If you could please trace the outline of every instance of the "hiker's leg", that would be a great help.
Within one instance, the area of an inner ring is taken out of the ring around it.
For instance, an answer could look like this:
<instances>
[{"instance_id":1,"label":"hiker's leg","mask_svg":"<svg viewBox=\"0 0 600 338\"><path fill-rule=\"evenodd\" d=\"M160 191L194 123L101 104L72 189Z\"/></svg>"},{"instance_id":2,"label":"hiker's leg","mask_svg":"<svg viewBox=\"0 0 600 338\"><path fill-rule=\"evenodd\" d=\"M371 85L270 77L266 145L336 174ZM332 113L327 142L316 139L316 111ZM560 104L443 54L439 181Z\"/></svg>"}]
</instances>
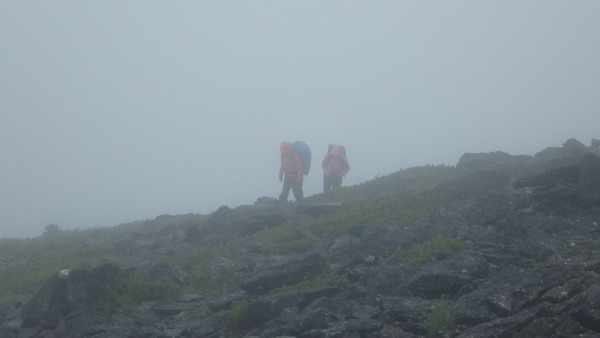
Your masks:
<instances>
[{"instance_id":1,"label":"hiker's leg","mask_svg":"<svg viewBox=\"0 0 600 338\"><path fill-rule=\"evenodd\" d=\"M340 188L342 183L342 177L341 177L337 175L332 175L331 178L332 183L332 188L335 189Z\"/></svg>"},{"instance_id":2,"label":"hiker's leg","mask_svg":"<svg viewBox=\"0 0 600 338\"><path fill-rule=\"evenodd\" d=\"M299 202L303 200L303 191L302 186L303 180L301 177L301 180L299 182L295 180L293 181L292 190L295 198L297 202Z\"/></svg>"},{"instance_id":3,"label":"hiker's leg","mask_svg":"<svg viewBox=\"0 0 600 338\"><path fill-rule=\"evenodd\" d=\"M290 188L292 188L292 183L293 185L294 179L292 178L288 178L286 175L283 182L283 186L282 191L279 197L279 201L286 202L287 202L288 197Z\"/></svg>"},{"instance_id":4,"label":"hiker's leg","mask_svg":"<svg viewBox=\"0 0 600 338\"><path fill-rule=\"evenodd\" d=\"M323 178L323 193L326 193L330 191L332 187L331 178L332 177L328 176L324 175Z\"/></svg>"}]
</instances>

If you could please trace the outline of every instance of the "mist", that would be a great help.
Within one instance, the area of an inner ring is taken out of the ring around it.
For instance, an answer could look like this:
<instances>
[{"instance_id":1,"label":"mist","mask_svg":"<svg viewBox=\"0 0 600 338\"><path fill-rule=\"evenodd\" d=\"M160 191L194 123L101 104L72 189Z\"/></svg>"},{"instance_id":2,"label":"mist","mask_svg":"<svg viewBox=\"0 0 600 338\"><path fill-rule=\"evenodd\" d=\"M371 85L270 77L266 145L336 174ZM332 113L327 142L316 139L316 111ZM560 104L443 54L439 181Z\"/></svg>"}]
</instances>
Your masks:
<instances>
[{"instance_id":1,"label":"mist","mask_svg":"<svg viewBox=\"0 0 600 338\"><path fill-rule=\"evenodd\" d=\"M353 185L405 168L430 164L455 165L463 153L500 151L530 155L573 137L587 145L600 134L600 34L600 1L415 2L279 1L243 2L76 1L29 2L0 2L0 149L3 157L0 168L0 238L40 236L48 224L57 224L63 230L110 226L153 218L161 214L210 213L222 205L235 206L252 203L261 196L278 197L279 143L302 140L312 148L313 166L304 183L305 197L323 191L320 163L330 143L345 145L351 169L342 185Z\"/></svg>"}]
</instances>

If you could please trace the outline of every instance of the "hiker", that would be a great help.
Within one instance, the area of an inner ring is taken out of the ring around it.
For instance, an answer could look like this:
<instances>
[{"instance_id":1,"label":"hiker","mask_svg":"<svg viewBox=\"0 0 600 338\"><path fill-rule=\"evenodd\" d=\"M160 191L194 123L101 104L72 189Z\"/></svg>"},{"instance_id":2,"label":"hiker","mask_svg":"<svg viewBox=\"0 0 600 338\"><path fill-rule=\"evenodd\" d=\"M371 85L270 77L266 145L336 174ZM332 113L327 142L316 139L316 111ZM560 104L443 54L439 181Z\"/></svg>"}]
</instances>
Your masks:
<instances>
[{"instance_id":1,"label":"hiker","mask_svg":"<svg viewBox=\"0 0 600 338\"><path fill-rule=\"evenodd\" d=\"M302 162L298 154L294 150L290 142L285 141L280 144L281 160L281 164L279 172L279 180L283 182L283 188L279 197L279 201L286 202L291 188L297 203L303 200L303 192L302 188L303 178Z\"/></svg>"},{"instance_id":2,"label":"hiker","mask_svg":"<svg viewBox=\"0 0 600 338\"><path fill-rule=\"evenodd\" d=\"M339 145L329 145L328 151L322 163L322 167L324 172L324 186L323 193L329 192L332 189L340 188L342 184L342 178L350 169L346 156L344 147Z\"/></svg>"}]
</instances>

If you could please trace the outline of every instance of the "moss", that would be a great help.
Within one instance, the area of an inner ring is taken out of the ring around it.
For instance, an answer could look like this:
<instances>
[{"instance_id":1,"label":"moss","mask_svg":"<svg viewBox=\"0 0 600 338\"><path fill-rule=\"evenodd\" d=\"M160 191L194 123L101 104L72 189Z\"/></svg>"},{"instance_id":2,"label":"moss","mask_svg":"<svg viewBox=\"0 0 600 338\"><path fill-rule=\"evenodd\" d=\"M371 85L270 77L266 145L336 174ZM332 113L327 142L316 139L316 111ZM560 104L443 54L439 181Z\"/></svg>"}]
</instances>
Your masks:
<instances>
[{"instance_id":1,"label":"moss","mask_svg":"<svg viewBox=\"0 0 600 338\"><path fill-rule=\"evenodd\" d=\"M249 305L249 301L247 300L238 300L233 302L231 308L227 313L225 317L226 323L230 326L234 326L234 323L236 323L240 317Z\"/></svg>"},{"instance_id":2,"label":"moss","mask_svg":"<svg viewBox=\"0 0 600 338\"><path fill-rule=\"evenodd\" d=\"M453 324L455 320L454 314L449 310L448 306L448 302L445 300L440 300L440 302L433 308L431 312L426 318L423 324L425 330L428 337L434 337L438 335L438 330L446 327Z\"/></svg>"},{"instance_id":3,"label":"moss","mask_svg":"<svg viewBox=\"0 0 600 338\"><path fill-rule=\"evenodd\" d=\"M399 263L407 264L411 264L419 267L427 258L436 253L452 251L454 252L463 251L468 248L468 242L453 238L439 235L431 240L420 244L417 244L407 249L401 248L397 248L393 256Z\"/></svg>"}]
</instances>

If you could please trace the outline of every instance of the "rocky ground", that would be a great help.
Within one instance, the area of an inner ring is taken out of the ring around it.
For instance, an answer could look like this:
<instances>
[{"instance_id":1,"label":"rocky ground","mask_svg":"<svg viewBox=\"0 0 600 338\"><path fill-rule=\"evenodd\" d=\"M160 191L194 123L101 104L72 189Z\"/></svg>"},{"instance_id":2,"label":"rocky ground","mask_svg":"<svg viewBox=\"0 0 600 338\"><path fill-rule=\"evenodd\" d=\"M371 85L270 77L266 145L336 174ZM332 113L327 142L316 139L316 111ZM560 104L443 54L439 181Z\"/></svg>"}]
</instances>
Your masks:
<instances>
[{"instance_id":1,"label":"rocky ground","mask_svg":"<svg viewBox=\"0 0 600 338\"><path fill-rule=\"evenodd\" d=\"M549 148L532 157L510 155L503 153L465 154L457 166L461 177L438 185L433 189L452 189L460 198L409 224L392 222L368 227L358 227L352 231L335 237L310 233L303 234L316 240L309 250L282 255L262 255L259 242L238 249L247 254L249 262L242 264L215 256L210 263L216 269L227 269L234 272L223 296L211 297L200 294L184 294L166 302L146 302L131 315L118 310L101 316L88 308L105 295L98 291L119 282L129 268L110 264L90 270L72 271L67 277L55 276L29 301L0 309L0 334L4 337L401 337L600 337L600 159L592 148L570 139L560 148ZM229 217L231 209L223 207L214 213L205 228L195 233L157 238L148 245L160 252L225 242L264 227L276 227L291 219L287 216L269 213L234 222ZM398 247L406 248L439 235L469 243L466 250L440 252L427 258L421 265L401 264L394 255ZM345 276L345 283L327 283L314 287L270 293L273 289L286 285L294 285L317 274ZM298 206L297 219L308 219L343 210L344 204L329 203ZM189 272L158 259L151 270L157 276L167 276L183 284ZM433 311L439 311L446 323L432 331L427 325ZM279 203L268 199L262 199L259 203Z\"/></svg>"}]
</instances>

